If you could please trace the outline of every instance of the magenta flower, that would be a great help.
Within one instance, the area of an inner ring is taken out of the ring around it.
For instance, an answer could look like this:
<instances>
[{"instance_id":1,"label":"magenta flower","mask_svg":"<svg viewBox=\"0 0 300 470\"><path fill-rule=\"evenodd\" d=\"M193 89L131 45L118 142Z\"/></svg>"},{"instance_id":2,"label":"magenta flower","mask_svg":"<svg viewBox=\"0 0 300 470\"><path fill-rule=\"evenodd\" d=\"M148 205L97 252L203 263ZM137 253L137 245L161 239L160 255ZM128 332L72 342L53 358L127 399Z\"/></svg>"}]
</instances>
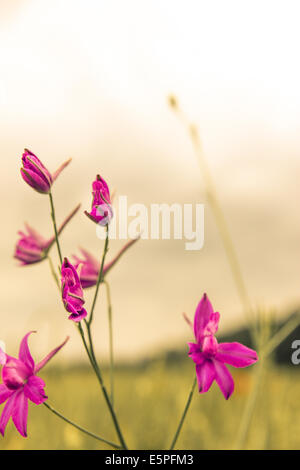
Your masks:
<instances>
[{"instance_id":1,"label":"magenta flower","mask_svg":"<svg viewBox=\"0 0 300 470\"><path fill-rule=\"evenodd\" d=\"M73 257L75 261L74 265L75 269L79 271L80 267L80 281L83 289L91 287L97 284L97 282L101 266L99 261L95 257L85 250L81 249L83 257L82 259L76 256ZM126 244L124 246L115 257L115 258L104 266L103 271L103 276L105 276L116 263L120 258L125 251L135 243L139 239L137 238L132 240L131 240Z\"/></svg>"},{"instance_id":2,"label":"magenta flower","mask_svg":"<svg viewBox=\"0 0 300 470\"><path fill-rule=\"evenodd\" d=\"M0 432L4 437L5 428L11 416L13 422L19 432L23 437L27 437L28 399L38 405L46 401L47 397L44 391L45 383L41 378L36 375L59 350L65 345L69 338L67 337L63 343L52 351L40 362L36 366L29 350L28 343L28 337L32 332L31 330L21 341L18 359L5 354L0 347L0 364L3 366L2 371L2 384L0 384L0 404L6 402L0 420Z\"/></svg>"},{"instance_id":3,"label":"magenta flower","mask_svg":"<svg viewBox=\"0 0 300 470\"><path fill-rule=\"evenodd\" d=\"M97 175L96 179L93 183L92 188L93 186L92 196L93 194L92 208L90 214L86 210L85 213L92 221L104 226L107 225L110 221L113 215L111 204L110 192L107 184L103 178Z\"/></svg>"},{"instance_id":4,"label":"magenta flower","mask_svg":"<svg viewBox=\"0 0 300 470\"><path fill-rule=\"evenodd\" d=\"M76 322L79 322L88 315L83 306L85 302L83 298L83 292L79 277L77 271L67 258L65 258L61 269L61 273L62 295L63 302L66 309L71 314L68 318Z\"/></svg>"},{"instance_id":5,"label":"magenta flower","mask_svg":"<svg viewBox=\"0 0 300 470\"><path fill-rule=\"evenodd\" d=\"M46 257L49 250L53 244L55 240L54 236L49 240L44 239L41 235L27 224L25 224L26 229L27 233L20 231L17 233L21 236L16 245L14 256L17 259L21 262L21 265L27 265L36 263L42 261Z\"/></svg>"},{"instance_id":6,"label":"magenta flower","mask_svg":"<svg viewBox=\"0 0 300 470\"><path fill-rule=\"evenodd\" d=\"M25 149L22 158L22 162L23 166L20 171L22 177L27 184L40 193L47 194L50 192L53 183L64 168L70 163L71 159L68 160L60 166L58 170L52 175L42 163L37 156L27 149Z\"/></svg>"},{"instance_id":7,"label":"magenta flower","mask_svg":"<svg viewBox=\"0 0 300 470\"><path fill-rule=\"evenodd\" d=\"M33 264L39 262L43 260L47 257L48 253L55 241L55 237L54 236L47 240L39 234L36 230L32 228L27 224L24 224L28 233L19 231L20 238L17 243L15 250L14 257L19 260L22 266L27 265ZM64 221L58 230L58 234L60 234L67 224L80 208L79 204L72 212Z\"/></svg>"},{"instance_id":8,"label":"magenta flower","mask_svg":"<svg viewBox=\"0 0 300 470\"><path fill-rule=\"evenodd\" d=\"M217 340L214 335L217 332L220 315L218 312L214 313L213 308L206 294L204 294L196 309L194 321L194 331L196 343L189 343L189 355L196 364L196 373L200 393L206 393L209 389L215 379L226 400L230 397L234 389L234 381L225 363L238 368L246 367L256 362L258 359L257 353L253 350L237 342L218 344ZM185 316L186 321L192 326L192 322Z\"/></svg>"}]
</instances>

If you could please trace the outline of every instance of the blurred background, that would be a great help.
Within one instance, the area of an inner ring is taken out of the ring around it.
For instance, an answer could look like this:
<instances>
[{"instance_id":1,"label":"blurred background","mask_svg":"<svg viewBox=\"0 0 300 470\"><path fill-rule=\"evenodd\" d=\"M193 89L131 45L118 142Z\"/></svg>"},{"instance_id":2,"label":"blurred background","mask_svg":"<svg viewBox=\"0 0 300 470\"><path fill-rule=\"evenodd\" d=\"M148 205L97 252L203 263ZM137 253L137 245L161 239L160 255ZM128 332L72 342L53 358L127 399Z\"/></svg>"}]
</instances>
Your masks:
<instances>
[{"instance_id":1,"label":"blurred background","mask_svg":"<svg viewBox=\"0 0 300 470\"><path fill-rule=\"evenodd\" d=\"M56 182L53 192L59 222L81 201L82 209L63 234L61 240L64 255L77 254L80 245L97 256L103 250L103 242L97 238L95 226L82 214L91 205L91 183L98 172L119 195L127 195L129 203L205 203L205 242L202 250L189 252L184 250L184 241L139 241L121 260L109 275L112 293L116 357L119 364L139 361L174 350L185 352L191 333L182 318L182 311L192 316L203 292L207 292L216 310L221 313L220 331L224 334L245 327L245 318L214 218L205 198L204 182L188 133L167 103L168 94L175 94L183 110L199 128L208 165L212 174L240 262L252 304L282 321L299 306L299 264L300 128L299 5L292 1L237 1L125 0L63 0L0 0L0 118L2 230L0 239L1 303L2 308L0 337L10 354L17 352L18 340L27 331L35 329L39 332L30 342L34 357L43 356L69 333L71 340L55 360L61 367L85 362L80 340L69 321L46 263L20 269L13 257L17 234L26 221L47 238L52 235L48 197L33 192L23 181L19 172L24 146L33 151L52 172L70 156L74 160ZM105 359L108 353L106 304L103 290L102 300L97 307L95 322L96 350ZM123 241L111 241L108 259L121 248ZM21 437L12 447L23 445ZM87 296L87 307L91 301L90 292Z\"/></svg>"}]
</instances>

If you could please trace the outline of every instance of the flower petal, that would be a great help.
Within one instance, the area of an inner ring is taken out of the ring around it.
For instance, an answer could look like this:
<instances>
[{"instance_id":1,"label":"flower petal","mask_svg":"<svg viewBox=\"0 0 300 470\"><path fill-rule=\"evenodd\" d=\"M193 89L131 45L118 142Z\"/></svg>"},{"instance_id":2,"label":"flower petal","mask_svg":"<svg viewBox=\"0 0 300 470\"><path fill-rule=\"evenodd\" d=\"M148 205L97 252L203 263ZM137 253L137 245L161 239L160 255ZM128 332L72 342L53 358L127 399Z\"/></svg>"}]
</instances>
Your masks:
<instances>
[{"instance_id":1,"label":"flower petal","mask_svg":"<svg viewBox=\"0 0 300 470\"><path fill-rule=\"evenodd\" d=\"M210 314L209 320L204 329L204 335L214 335L218 330L218 325L220 318L220 314L217 312Z\"/></svg>"},{"instance_id":2,"label":"flower petal","mask_svg":"<svg viewBox=\"0 0 300 470\"><path fill-rule=\"evenodd\" d=\"M9 398L6 403L2 412L0 420L0 433L4 436L5 429L10 417L11 417L13 409L15 397L18 392L14 392Z\"/></svg>"},{"instance_id":3,"label":"flower petal","mask_svg":"<svg viewBox=\"0 0 300 470\"><path fill-rule=\"evenodd\" d=\"M28 339L29 335L30 335L36 331L31 331L25 335L21 342L19 350L19 358L29 369L33 371L34 369L35 364L30 352L28 345Z\"/></svg>"},{"instance_id":4,"label":"flower petal","mask_svg":"<svg viewBox=\"0 0 300 470\"><path fill-rule=\"evenodd\" d=\"M27 238L28 236L28 235L35 240L36 240L37 243L42 246L44 243L45 245L45 239L33 228L27 223L25 223L25 226L27 230L28 234L29 235L23 234L25 233L19 232L24 236L22 237Z\"/></svg>"},{"instance_id":5,"label":"flower petal","mask_svg":"<svg viewBox=\"0 0 300 470\"><path fill-rule=\"evenodd\" d=\"M6 355L4 351L0 348L0 365L5 365L6 361Z\"/></svg>"},{"instance_id":6,"label":"flower petal","mask_svg":"<svg viewBox=\"0 0 300 470\"><path fill-rule=\"evenodd\" d=\"M71 264L67 258L64 258L64 261L61 270L62 279L62 283L64 282L69 286L73 287L78 286L80 287L80 280L77 271L73 265Z\"/></svg>"},{"instance_id":7,"label":"flower petal","mask_svg":"<svg viewBox=\"0 0 300 470\"><path fill-rule=\"evenodd\" d=\"M24 387L24 392L25 396L31 400L34 403L38 405L42 403L47 400L48 397L46 395L44 390L45 384L45 382L39 377L35 376L31 376L28 381L26 385Z\"/></svg>"},{"instance_id":8,"label":"flower petal","mask_svg":"<svg viewBox=\"0 0 300 470\"><path fill-rule=\"evenodd\" d=\"M194 332L197 342L199 342L204 333L205 326L206 326L209 321L210 317L213 312L213 308L206 294L204 294L196 309L194 321Z\"/></svg>"},{"instance_id":9,"label":"flower petal","mask_svg":"<svg viewBox=\"0 0 300 470\"><path fill-rule=\"evenodd\" d=\"M2 378L3 382L8 388L12 390L16 390L23 386L23 385L27 380L32 373L32 369L31 369L22 361L18 359L12 357L6 354L6 362L2 370Z\"/></svg>"},{"instance_id":10,"label":"flower petal","mask_svg":"<svg viewBox=\"0 0 300 470\"><path fill-rule=\"evenodd\" d=\"M86 211L84 211L84 214L91 220L96 223L98 223L96 219L89 213Z\"/></svg>"},{"instance_id":11,"label":"flower petal","mask_svg":"<svg viewBox=\"0 0 300 470\"><path fill-rule=\"evenodd\" d=\"M257 352L237 342L233 342L231 343L222 343L218 345L218 350L216 355L216 359L222 362L239 368L246 367L256 362L258 359Z\"/></svg>"},{"instance_id":12,"label":"flower petal","mask_svg":"<svg viewBox=\"0 0 300 470\"><path fill-rule=\"evenodd\" d=\"M50 187L50 185L43 180L39 175L31 170L27 169L21 168L21 174L26 183L30 185L32 188L41 193L46 194L44 193L49 193Z\"/></svg>"},{"instance_id":13,"label":"flower petal","mask_svg":"<svg viewBox=\"0 0 300 470\"><path fill-rule=\"evenodd\" d=\"M211 360L206 360L203 364L199 365L198 363L196 366L196 372L199 390L199 393L204 393L208 391L212 384L215 378L215 369L213 364Z\"/></svg>"},{"instance_id":14,"label":"flower petal","mask_svg":"<svg viewBox=\"0 0 300 470\"><path fill-rule=\"evenodd\" d=\"M100 270L100 262L89 252L83 248L80 248L80 250L84 257L86 262L91 265L97 270Z\"/></svg>"},{"instance_id":15,"label":"flower petal","mask_svg":"<svg viewBox=\"0 0 300 470\"><path fill-rule=\"evenodd\" d=\"M4 384L0 384L0 404L4 403L14 392L14 391L7 388Z\"/></svg>"},{"instance_id":16,"label":"flower petal","mask_svg":"<svg viewBox=\"0 0 300 470\"><path fill-rule=\"evenodd\" d=\"M45 366L56 353L66 344L69 339L69 336L67 336L64 342L53 350L41 361L37 364L35 368L34 373L36 373Z\"/></svg>"},{"instance_id":17,"label":"flower petal","mask_svg":"<svg viewBox=\"0 0 300 470\"><path fill-rule=\"evenodd\" d=\"M76 312L77 313L73 313L67 318L71 320L72 320L77 323L84 319L87 315L87 311L83 308L81 310Z\"/></svg>"},{"instance_id":18,"label":"flower petal","mask_svg":"<svg viewBox=\"0 0 300 470\"><path fill-rule=\"evenodd\" d=\"M217 351L218 343L216 339L213 335L208 335L203 338L202 346L202 350L204 354L210 356L215 355L215 354Z\"/></svg>"},{"instance_id":19,"label":"flower petal","mask_svg":"<svg viewBox=\"0 0 300 470\"><path fill-rule=\"evenodd\" d=\"M229 371L225 365L221 362L215 359L212 359L214 365L215 371L215 377L216 381L220 388L226 400L230 397L234 390L234 382L232 377Z\"/></svg>"},{"instance_id":20,"label":"flower petal","mask_svg":"<svg viewBox=\"0 0 300 470\"><path fill-rule=\"evenodd\" d=\"M70 159L69 159L65 162L56 170L52 176L52 181L54 182L62 171L68 166L72 159L71 157Z\"/></svg>"},{"instance_id":21,"label":"flower petal","mask_svg":"<svg viewBox=\"0 0 300 470\"><path fill-rule=\"evenodd\" d=\"M199 345L195 343L188 343L189 347L189 354L188 352L189 357L191 357L194 362L199 365L203 363L206 359L205 355L201 352Z\"/></svg>"},{"instance_id":22,"label":"flower petal","mask_svg":"<svg viewBox=\"0 0 300 470\"><path fill-rule=\"evenodd\" d=\"M27 429L28 407L28 399L25 395L22 389L21 391L16 393L15 397L12 412L12 419L16 427L19 432L23 437L27 437Z\"/></svg>"},{"instance_id":23,"label":"flower petal","mask_svg":"<svg viewBox=\"0 0 300 470\"><path fill-rule=\"evenodd\" d=\"M34 153L27 149L24 149L24 152L22 156L22 162L25 169L29 169L38 174L47 184L51 185L52 183L52 177L48 170L47 169L43 164L41 161Z\"/></svg>"},{"instance_id":24,"label":"flower petal","mask_svg":"<svg viewBox=\"0 0 300 470\"><path fill-rule=\"evenodd\" d=\"M97 284L98 276L99 275L89 275L84 272L83 273L84 269L82 269L80 276L81 285L83 289L86 289L94 286Z\"/></svg>"}]
</instances>

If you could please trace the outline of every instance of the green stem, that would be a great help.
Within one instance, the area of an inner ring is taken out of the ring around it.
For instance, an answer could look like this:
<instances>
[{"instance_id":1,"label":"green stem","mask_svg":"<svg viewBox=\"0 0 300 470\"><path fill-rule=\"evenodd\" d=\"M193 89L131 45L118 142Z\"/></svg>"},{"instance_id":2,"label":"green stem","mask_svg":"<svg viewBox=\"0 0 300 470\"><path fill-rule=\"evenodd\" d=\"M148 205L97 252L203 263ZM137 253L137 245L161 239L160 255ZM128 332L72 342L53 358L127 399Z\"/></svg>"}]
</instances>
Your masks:
<instances>
[{"instance_id":1,"label":"green stem","mask_svg":"<svg viewBox=\"0 0 300 470\"><path fill-rule=\"evenodd\" d=\"M53 224L55 236L55 239L57 247L59 257L60 261L60 265L62 265L63 260L62 259L61 249L60 247L58 235L57 226L56 222L55 211L52 194L53 193L49 192L50 203L51 207L51 216Z\"/></svg>"},{"instance_id":2,"label":"green stem","mask_svg":"<svg viewBox=\"0 0 300 470\"><path fill-rule=\"evenodd\" d=\"M112 447L116 449L121 449L121 447L120 446L105 439L89 431L78 425L64 416L56 410L46 402L42 403L54 414L66 422L80 431Z\"/></svg>"},{"instance_id":3,"label":"green stem","mask_svg":"<svg viewBox=\"0 0 300 470\"><path fill-rule=\"evenodd\" d=\"M181 418L177 429L171 445L169 450L173 450L174 448L180 433L186 417L186 415L190 406L195 388L197 383L197 378L195 378L190 392Z\"/></svg>"},{"instance_id":4,"label":"green stem","mask_svg":"<svg viewBox=\"0 0 300 470\"><path fill-rule=\"evenodd\" d=\"M101 263L101 267L99 273L97 283L94 297L93 302L91 309L90 316L88 322L89 325L91 325L93 318L94 311L96 304L99 291L100 284L103 279L103 272L105 260L106 255L108 250L109 234L109 227L110 226L106 225L106 236L103 254Z\"/></svg>"},{"instance_id":5,"label":"green stem","mask_svg":"<svg viewBox=\"0 0 300 470\"><path fill-rule=\"evenodd\" d=\"M91 323L93 318L93 314L98 294L100 283L102 279L103 275L103 271L106 254L108 250L108 234L109 236L108 224L106 227L106 237L104 251L100 270L98 278L96 291L91 311L90 318L89 322L86 322L88 333L90 345L90 349L89 349L85 339L84 332L79 322L78 328L85 348L85 349L99 382L107 404L110 412L121 444L123 449L127 449L127 447L120 429L113 407L111 403L105 387L99 367L97 363L94 351L90 328ZM56 223L55 210L52 196L51 192L49 193L51 208L51 216L53 223L57 248L61 265L62 265L62 256L60 247L59 243L57 227Z\"/></svg>"},{"instance_id":6,"label":"green stem","mask_svg":"<svg viewBox=\"0 0 300 470\"><path fill-rule=\"evenodd\" d=\"M123 449L127 450L127 446L123 437L116 415L105 386L103 380L101 372L96 360L91 333L90 326L88 322L86 322L86 328L87 326L90 348L89 350L80 322L78 326L81 337L86 351L91 364L97 377L99 383L107 405L111 415L116 431Z\"/></svg>"},{"instance_id":7,"label":"green stem","mask_svg":"<svg viewBox=\"0 0 300 470\"><path fill-rule=\"evenodd\" d=\"M107 281L104 281L104 282L106 289L108 307L108 311L109 333L109 339L110 361L110 392L112 406L114 403L114 362L113 341L113 333L112 312L111 295L110 291L110 287Z\"/></svg>"},{"instance_id":8,"label":"green stem","mask_svg":"<svg viewBox=\"0 0 300 470\"><path fill-rule=\"evenodd\" d=\"M51 273L58 288L60 291L60 285L58 277L56 271L55 272L54 266L52 260L48 254L47 257L47 258L49 262Z\"/></svg>"},{"instance_id":9,"label":"green stem","mask_svg":"<svg viewBox=\"0 0 300 470\"><path fill-rule=\"evenodd\" d=\"M83 329L82 328L80 321L78 324L78 328L83 344L87 354L89 358L89 359L93 361L92 357L91 359L91 354L86 341ZM94 365L93 363L93 367L94 369Z\"/></svg>"}]
</instances>

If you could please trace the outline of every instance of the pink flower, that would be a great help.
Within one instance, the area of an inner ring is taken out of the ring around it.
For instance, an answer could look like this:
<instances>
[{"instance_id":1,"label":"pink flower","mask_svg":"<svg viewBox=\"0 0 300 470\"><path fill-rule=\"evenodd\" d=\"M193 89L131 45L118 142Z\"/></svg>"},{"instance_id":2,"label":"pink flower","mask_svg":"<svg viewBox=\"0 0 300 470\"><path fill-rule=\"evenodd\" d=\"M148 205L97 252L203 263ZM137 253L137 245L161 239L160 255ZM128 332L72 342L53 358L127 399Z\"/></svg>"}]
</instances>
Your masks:
<instances>
[{"instance_id":1,"label":"pink flower","mask_svg":"<svg viewBox=\"0 0 300 470\"><path fill-rule=\"evenodd\" d=\"M214 335L217 332L220 315L219 313L214 313L213 308L206 294L204 294L196 309L194 321L194 331L196 343L189 343L189 355L196 364L196 373L200 393L206 393L209 389L215 379L226 400L230 397L234 389L234 381L229 371L225 365L226 364L239 368L248 366L256 362L258 359L257 353L253 350L237 342L229 343L218 343ZM186 321L192 326L189 319L185 317Z\"/></svg>"},{"instance_id":2,"label":"pink flower","mask_svg":"<svg viewBox=\"0 0 300 470\"><path fill-rule=\"evenodd\" d=\"M80 281L83 289L91 287L97 284L97 282L100 270L100 262L92 255L88 251L81 249L83 257L82 259L74 255L73 257L75 261L74 266L76 270L80 270ZM115 258L104 266L103 273L104 277L120 258L124 252L136 242L138 238L131 240L126 244L124 246L115 257Z\"/></svg>"},{"instance_id":3,"label":"pink flower","mask_svg":"<svg viewBox=\"0 0 300 470\"><path fill-rule=\"evenodd\" d=\"M14 256L17 259L21 262L21 265L27 265L36 263L42 261L46 257L48 252L55 240L54 236L49 240L44 239L41 235L27 224L25 224L26 229L27 233L20 231L17 233L21 236L16 245Z\"/></svg>"},{"instance_id":4,"label":"pink flower","mask_svg":"<svg viewBox=\"0 0 300 470\"><path fill-rule=\"evenodd\" d=\"M96 179L93 183L93 189L92 193L93 197L92 206L91 212L89 214L86 210L85 213L92 221L104 226L108 224L113 216L113 212L111 207L111 203L110 192L107 184L103 178L97 175Z\"/></svg>"},{"instance_id":5,"label":"pink flower","mask_svg":"<svg viewBox=\"0 0 300 470\"><path fill-rule=\"evenodd\" d=\"M22 162L23 166L20 171L22 177L27 184L37 191L44 194L48 194L50 191L53 183L64 168L70 163L71 159L68 160L60 166L60 168L52 175L42 163L37 156L27 149L25 149L22 158Z\"/></svg>"},{"instance_id":6,"label":"pink flower","mask_svg":"<svg viewBox=\"0 0 300 470\"><path fill-rule=\"evenodd\" d=\"M48 253L55 241L55 237L54 236L47 240L39 234L36 230L32 228L27 224L25 224L26 229L27 233L20 231L17 233L21 236L16 245L14 257L19 260L22 266L27 265L33 264L41 261L46 258ZM59 235L67 224L80 208L80 205L78 205L71 214L67 217L58 230Z\"/></svg>"},{"instance_id":7,"label":"pink flower","mask_svg":"<svg viewBox=\"0 0 300 470\"><path fill-rule=\"evenodd\" d=\"M79 322L88 315L83 306L85 302L83 296L83 292L79 277L75 267L71 264L67 258L65 258L61 269L61 273L62 295L63 302L66 309L71 314L68 318L76 322Z\"/></svg>"},{"instance_id":8,"label":"pink flower","mask_svg":"<svg viewBox=\"0 0 300 470\"><path fill-rule=\"evenodd\" d=\"M3 366L2 371L2 384L0 384L0 404L6 402L0 420L0 433L4 436L5 429L10 417L12 417L13 422L19 432L23 437L27 437L28 399L37 405L41 404L47 400L44 389L45 385L44 381L36 375L59 350L65 345L69 338L67 337L63 343L52 351L40 362L36 365L30 353L28 345L28 336L33 332L28 332L21 342L18 359L5 354L0 347L0 364Z\"/></svg>"}]
</instances>

